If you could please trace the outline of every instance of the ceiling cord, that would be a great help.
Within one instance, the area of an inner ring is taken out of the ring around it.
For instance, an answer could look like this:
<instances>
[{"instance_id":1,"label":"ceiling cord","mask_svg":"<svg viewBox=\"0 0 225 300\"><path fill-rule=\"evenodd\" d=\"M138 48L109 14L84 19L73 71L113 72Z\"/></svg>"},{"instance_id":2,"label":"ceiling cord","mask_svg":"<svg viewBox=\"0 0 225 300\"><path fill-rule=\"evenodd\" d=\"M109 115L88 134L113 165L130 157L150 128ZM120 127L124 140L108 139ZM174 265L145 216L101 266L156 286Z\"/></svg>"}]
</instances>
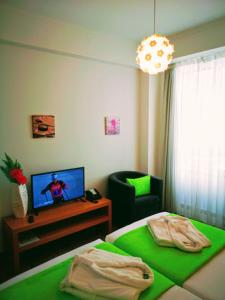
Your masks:
<instances>
[{"instance_id":1,"label":"ceiling cord","mask_svg":"<svg viewBox=\"0 0 225 300\"><path fill-rule=\"evenodd\" d=\"M157 0L154 0L154 33L153 31L154 35L156 31L155 30L155 21L156 9L156 5L155 1Z\"/></svg>"}]
</instances>

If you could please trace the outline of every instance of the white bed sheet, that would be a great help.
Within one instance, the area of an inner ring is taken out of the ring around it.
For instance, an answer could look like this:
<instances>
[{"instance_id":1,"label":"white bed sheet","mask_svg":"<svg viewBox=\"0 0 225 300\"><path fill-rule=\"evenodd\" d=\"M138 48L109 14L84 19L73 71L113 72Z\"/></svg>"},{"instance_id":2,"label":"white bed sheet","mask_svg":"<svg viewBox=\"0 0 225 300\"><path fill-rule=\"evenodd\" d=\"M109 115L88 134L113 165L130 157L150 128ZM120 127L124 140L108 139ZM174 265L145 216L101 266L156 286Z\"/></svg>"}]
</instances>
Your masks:
<instances>
[{"instance_id":1,"label":"white bed sheet","mask_svg":"<svg viewBox=\"0 0 225 300\"><path fill-rule=\"evenodd\" d=\"M205 299L225 300L225 249L218 254L211 260L202 268L185 281L183 287L188 290L195 294L200 296L205 295Z\"/></svg>"},{"instance_id":2,"label":"white bed sheet","mask_svg":"<svg viewBox=\"0 0 225 300\"><path fill-rule=\"evenodd\" d=\"M125 233L141 226L147 225L146 224L147 219L157 218L158 217L162 215L167 215L170 213L166 212L161 212L156 214L155 214L142 219L130 224L115 231L107 235L106 234L105 241L112 243L119 237Z\"/></svg>"},{"instance_id":3,"label":"white bed sheet","mask_svg":"<svg viewBox=\"0 0 225 300\"><path fill-rule=\"evenodd\" d=\"M2 290L18 282L43 270L47 268L63 261L66 259L82 252L86 249L90 247L92 247L104 241L100 240L102 239L98 239L96 240L91 242L75 249L48 261L38 266L18 275L7 281L1 284L0 285L0 290ZM159 297L158 300L199 300L202 299L198 297L187 291L186 290L175 285Z\"/></svg>"},{"instance_id":4,"label":"white bed sheet","mask_svg":"<svg viewBox=\"0 0 225 300\"><path fill-rule=\"evenodd\" d=\"M204 299L209 300L225 300L225 249L224 249L214 257L200 269L188 279L184 282L183 287L198 296ZM117 238L121 236L125 233L141 226L146 225L146 221L151 218L155 218L161 215L167 215L169 212L162 212L145 218L128 225L107 235L105 239L108 242L113 243Z\"/></svg>"}]
</instances>

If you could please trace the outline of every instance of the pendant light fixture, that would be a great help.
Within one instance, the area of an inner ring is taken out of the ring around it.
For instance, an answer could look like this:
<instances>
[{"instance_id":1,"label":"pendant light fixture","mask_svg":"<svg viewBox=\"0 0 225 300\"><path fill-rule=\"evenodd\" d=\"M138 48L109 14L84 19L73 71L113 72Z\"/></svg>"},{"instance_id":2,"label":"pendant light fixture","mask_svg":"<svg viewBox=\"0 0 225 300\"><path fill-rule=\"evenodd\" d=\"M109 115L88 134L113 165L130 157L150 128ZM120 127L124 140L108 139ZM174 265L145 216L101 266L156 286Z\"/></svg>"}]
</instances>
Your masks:
<instances>
[{"instance_id":1,"label":"pendant light fixture","mask_svg":"<svg viewBox=\"0 0 225 300\"><path fill-rule=\"evenodd\" d=\"M157 0L154 0L154 34L144 39L138 47L136 61L142 71L151 74L156 74L165 71L168 67L168 66L172 59L172 55L174 51L174 47L166 37L155 33L155 17L156 13L155 12L156 8L155 1Z\"/></svg>"}]
</instances>

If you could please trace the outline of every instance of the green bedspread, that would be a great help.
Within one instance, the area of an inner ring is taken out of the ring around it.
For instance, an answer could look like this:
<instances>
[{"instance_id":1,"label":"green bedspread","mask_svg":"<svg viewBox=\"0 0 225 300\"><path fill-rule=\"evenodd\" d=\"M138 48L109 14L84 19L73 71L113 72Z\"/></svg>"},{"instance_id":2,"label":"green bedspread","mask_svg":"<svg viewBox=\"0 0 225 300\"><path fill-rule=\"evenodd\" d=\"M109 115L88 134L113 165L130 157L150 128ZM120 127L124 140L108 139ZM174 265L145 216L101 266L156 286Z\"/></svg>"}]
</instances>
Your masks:
<instances>
[{"instance_id":1,"label":"green bedspread","mask_svg":"<svg viewBox=\"0 0 225 300\"><path fill-rule=\"evenodd\" d=\"M197 221L191 220L195 227L208 237L212 244L209 248L204 248L201 252L195 253L191 253L185 252L176 248L173 248L158 246L153 239L146 225L133 230L121 236L114 241L114 245L134 256L139 256L151 267L158 271L162 274L169 278L177 284L181 286L188 277L189 277L200 268L215 255L225 246L225 231L203 223Z\"/></svg>"},{"instance_id":2,"label":"green bedspread","mask_svg":"<svg viewBox=\"0 0 225 300\"><path fill-rule=\"evenodd\" d=\"M59 291L59 285L61 281L65 276L67 272L69 266L72 261L72 257L64 261L46 269L19 282L1 291L0 292L0 299L3 300L38 300L42 299L55 300L77 300L78 298L69 294ZM154 271L155 279L153 285L142 293L140 297L141 300L147 300L155 299L164 292L175 284L172 281L161 275L158 272ZM124 255L129 255L112 244L102 242L95 247L97 248Z\"/></svg>"},{"instance_id":3,"label":"green bedspread","mask_svg":"<svg viewBox=\"0 0 225 300\"><path fill-rule=\"evenodd\" d=\"M152 285L147 289L143 292L139 298L141 300L147 300L156 299L163 293L175 284L170 280L153 269L152 269L154 273L154 281ZM95 247L97 248L113 252L118 254L125 255L129 255L129 254L111 244L105 242ZM114 248L110 247L112 246L116 247Z\"/></svg>"}]
</instances>

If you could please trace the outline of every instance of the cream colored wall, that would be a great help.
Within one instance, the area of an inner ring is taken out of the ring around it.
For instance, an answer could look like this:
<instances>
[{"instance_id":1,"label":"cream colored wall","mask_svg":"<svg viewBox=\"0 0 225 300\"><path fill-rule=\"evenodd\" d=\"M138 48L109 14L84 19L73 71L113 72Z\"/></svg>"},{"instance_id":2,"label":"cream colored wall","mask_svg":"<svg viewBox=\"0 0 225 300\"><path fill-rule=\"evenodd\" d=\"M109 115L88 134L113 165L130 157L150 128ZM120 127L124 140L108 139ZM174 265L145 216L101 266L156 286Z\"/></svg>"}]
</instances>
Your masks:
<instances>
[{"instance_id":1,"label":"cream colored wall","mask_svg":"<svg viewBox=\"0 0 225 300\"><path fill-rule=\"evenodd\" d=\"M161 115L162 97L163 89L162 91L163 83L163 73L156 76L150 76L149 81L149 107L148 114L149 112L148 126L149 130L148 147L148 172L155 176L161 177L162 175L161 169L162 167L161 151L160 147L161 129Z\"/></svg>"},{"instance_id":2,"label":"cream colored wall","mask_svg":"<svg viewBox=\"0 0 225 300\"><path fill-rule=\"evenodd\" d=\"M51 20L28 15L20 11L6 9L4 15L0 8L0 142L0 151L1 159L5 151L23 164L25 173L30 179L30 174L80 166L85 166L86 188L93 186L105 195L108 175L114 171L130 169L139 169L139 139L138 135L139 93L140 95L138 72L130 63L130 49L132 45L129 41L121 43L114 37L106 37L100 33L90 33L91 41L80 40L79 31L73 27L61 28L62 23L53 25ZM31 118L32 114L50 114L55 115L56 123L56 137L52 139L33 139L31 132ZM12 214L10 203L11 195L11 185L4 176L0 173L0 217ZM105 136L104 131L104 116L115 115L120 117L121 123L121 134L114 136ZM85 55L79 56L83 46L87 47ZM57 34L61 37L56 41Z\"/></svg>"},{"instance_id":3,"label":"cream colored wall","mask_svg":"<svg viewBox=\"0 0 225 300\"><path fill-rule=\"evenodd\" d=\"M54 51L80 56L86 59L93 59L125 65L136 66L134 54L137 46L135 42L117 37L112 35L93 31L74 25L56 21L50 18L40 16L28 13L22 10L16 9L0 3L0 40L8 41L24 45L28 45L32 47L37 47L43 49L50 49Z\"/></svg>"},{"instance_id":4,"label":"cream colored wall","mask_svg":"<svg viewBox=\"0 0 225 300\"><path fill-rule=\"evenodd\" d=\"M161 109L162 105L163 87L164 77L162 72L162 74L150 76L149 83L149 133L146 146L148 150L148 172L157 176L162 176L162 152L163 143L160 142L160 138L163 134L161 124L162 111ZM174 58L182 57L191 54L216 48L225 46L225 18L191 29L175 35L169 36L169 38L174 45L175 49Z\"/></svg>"},{"instance_id":5,"label":"cream colored wall","mask_svg":"<svg viewBox=\"0 0 225 300\"><path fill-rule=\"evenodd\" d=\"M149 92L148 94L149 88L149 76L145 73L140 70L138 71L139 75L139 85L138 83L139 91L139 96L138 117L139 115L138 124L139 138L138 142L139 148L139 166L140 170L147 173L148 171L148 137L149 133L148 122L148 118Z\"/></svg>"},{"instance_id":6,"label":"cream colored wall","mask_svg":"<svg viewBox=\"0 0 225 300\"><path fill-rule=\"evenodd\" d=\"M86 185L97 185L103 191L102 177L115 170L127 168L136 168L137 158L136 140L137 136L137 115L136 111L137 101L136 93L137 85L137 75L135 70L116 66L45 53L33 50L1 45L0 50L2 76L0 81L1 105L0 129L1 135L1 154L5 151L18 158L24 165L27 174L31 173L83 165L86 167ZM30 118L32 114L53 114L56 118L56 139L33 139L31 135L31 122ZM116 136L104 136L104 117L108 115L118 115L121 119L121 134ZM7 184L5 177L3 182Z\"/></svg>"},{"instance_id":7,"label":"cream colored wall","mask_svg":"<svg viewBox=\"0 0 225 300\"><path fill-rule=\"evenodd\" d=\"M175 45L175 49L174 58L180 57L195 53L212 49L225 46L225 18L224 18L199 26L189 30L184 31L169 37L171 41Z\"/></svg>"}]
</instances>

